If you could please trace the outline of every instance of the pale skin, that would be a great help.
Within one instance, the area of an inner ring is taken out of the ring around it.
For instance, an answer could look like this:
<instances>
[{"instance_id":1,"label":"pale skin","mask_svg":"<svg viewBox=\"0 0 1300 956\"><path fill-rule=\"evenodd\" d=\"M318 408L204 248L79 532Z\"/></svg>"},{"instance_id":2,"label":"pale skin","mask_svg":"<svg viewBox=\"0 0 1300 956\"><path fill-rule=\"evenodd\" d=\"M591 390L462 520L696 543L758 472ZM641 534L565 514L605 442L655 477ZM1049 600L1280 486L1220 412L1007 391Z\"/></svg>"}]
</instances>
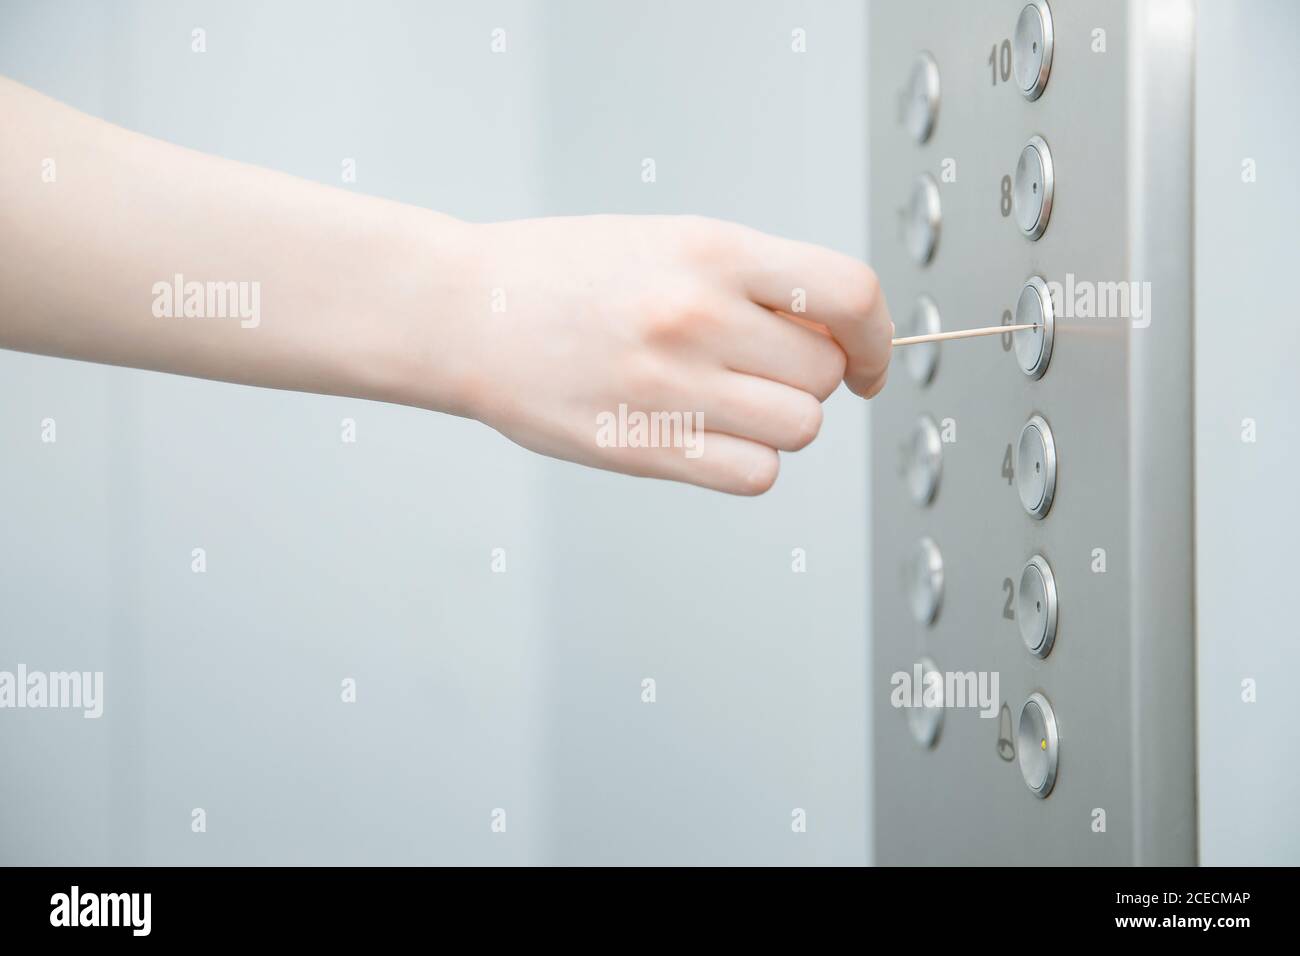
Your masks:
<instances>
[{"instance_id":1,"label":"pale skin","mask_svg":"<svg viewBox=\"0 0 1300 956\"><path fill-rule=\"evenodd\" d=\"M822 403L842 382L861 397L872 398L885 384L893 326L876 276L868 266L838 252L699 217L599 216L472 224L422 209L191 151L113 126L0 77L0 111L6 131L0 149L0 347L247 384L404 404L478 419L535 452L613 471L681 481L736 494L762 494L778 477L779 455L808 445L822 427ZM157 317L154 286L179 274L198 281L258 282L261 319L254 328L230 318ZM676 447L602 447L597 441L597 417L624 404L631 410L701 413L705 430L697 458Z\"/></svg>"}]
</instances>

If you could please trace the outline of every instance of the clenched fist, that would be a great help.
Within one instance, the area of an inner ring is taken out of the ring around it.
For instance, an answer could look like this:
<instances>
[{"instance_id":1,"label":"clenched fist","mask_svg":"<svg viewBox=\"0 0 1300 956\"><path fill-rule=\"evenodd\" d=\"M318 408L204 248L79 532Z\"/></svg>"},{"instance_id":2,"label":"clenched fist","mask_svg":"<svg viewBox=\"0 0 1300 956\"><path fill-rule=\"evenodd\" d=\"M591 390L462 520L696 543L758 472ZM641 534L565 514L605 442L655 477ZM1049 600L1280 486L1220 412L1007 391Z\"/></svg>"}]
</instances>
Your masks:
<instances>
[{"instance_id":1,"label":"clenched fist","mask_svg":"<svg viewBox=\"0 0 1300 956\"><path fill-rule=\"evenodd\" d=\"M673 479L737 494L758 494L771 487L778 473L779 451L797 451L819 434L823 402L843 380L855 393L870 398L885 385L893 326L875 274L866 265L842 254L718 221L692 217L598 216L520 221L467 227L481 319L467 320L459 347L465 411L533 451L627 474Z\"/></svg>"}]
</instances>

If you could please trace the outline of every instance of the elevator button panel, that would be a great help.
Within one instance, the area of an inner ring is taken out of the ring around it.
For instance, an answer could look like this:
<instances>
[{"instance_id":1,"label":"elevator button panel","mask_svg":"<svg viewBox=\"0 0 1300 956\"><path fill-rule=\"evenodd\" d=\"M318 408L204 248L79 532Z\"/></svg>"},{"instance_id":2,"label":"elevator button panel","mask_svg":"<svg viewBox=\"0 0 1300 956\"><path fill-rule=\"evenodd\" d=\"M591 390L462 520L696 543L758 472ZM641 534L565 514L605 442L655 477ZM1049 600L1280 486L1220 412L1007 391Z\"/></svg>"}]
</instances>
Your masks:
<instances>
[{"instance_id":1,"label":"elevator button panel","mask_svg":"<svg viewBox=\"0 0 1300 956\"><path fill-rule=\"evenodd\" d=\"M1015 78L1022 94L1030 101L1038 99L1046 86L1051 66L1054 42L1051 10L1045 0L1032 0L1022 8L1015 27L1013 38L1013 58Z\"/></svg>"},{"instance_id":2,"label":"elevator button panel","mask_svg":"<svg viewBox=\"0 0 1300 956\"><path fill-rule=\"evenodd\" d=\"M909 560L907 572L907 588L912 614L917 623L928 625L934 621L942 601L944 585L944 571L943 560L938 547L931 538L923 538L916 546Z\"/></svg>"},{"instance_id":3,"label":"elevator button panel","mask_svg":"<svg viewBox=\"0 0 1300 956\"><path fill-rule=\"evenodd\" d=\"M1056 781L1059 756L1059 733L1053 708L1043 694L1034 691L1021 706L1018 722L1016 746L1021 772L1027 786L1036 797L1045 798L1051 793Z\"/></svg>"},{"instance_id":4,"label":"elevator button panel","mask_svg":"<svg viewBox=\"0 0 1300 956\"><path fill-rule=\"evenodd\" d=\"M1056 637L1058 612L1056 583L1050 565L1041 555L1034 555L1025 565L1021 573L1017 595L1016 615L1023 641L1029 652L1039 658L1046 658L1051 651Z\"/></svg>"},{"instance_id":5,"label":"elevator button panel","mask_svg":"<svg viewBox=\"0 0 1300 956\"><path fill-rule=\"evenodd\" d=\"M934 127L939 106L940 84L938 66L930 53L922 52L916 58L909 78L904 115L908 131L917 143L924 143L929 139Z\"/></svg>"},{"instance_id":6,"label":"elevator button panel","mask_svg":"<svg viewBox=\"0 0 1300 956\"><path fill-rule=\"evenodd\" d=\"M1054 190L1054 170L1051 154L1047 144L1040 136L1034 135L1022 149L1016 166L1012 192L1015 217L1022 233L1030 239L1037 240L1045 232L1051 214Z\"/></svg>"},{"instance_id":7,"label":"elevator button panel","mask_svg":"<svg viewBox=\"0 0 1300 956\"><path fill-rule=\"evenodd\" d=\"M938 186L930 175L923 174L915 181L908 206L906 218L905 239L908 250L913 260L920 264L928 264L933 257L939 237L941 221L941 207Z\"/></svg>"},{"instance_id":8,"label":"elevator button panel","mask_svg":"<svg viewBox=\"0 0 1300 956\"><path fill-rule=\"evenodd\" d=\"M1015 325L1033 324L1038 328L1022 330L1012 333L1016 357L1022 371L1032 379L1039 379L1044 375L1051 358L1054 339L1055 311L1048 287L1041 277L1035 276L1028 279L1022 288L1016 307Z\"/></svg>"},{"instance_id":9,"label":"elevator button panel","mask_svg":"<svg viewBox=\"0 0 1300 956\"><path fill-rule=\"evenodd\" d=\"M909 491L914 502L923 505L929 504L934 498L941 474L942 454L941 436L937 424L928 416L922 416L915 424L909 446L906 474Z\"/></svg>"},{"instance_id":10,"label":"elevator button panel","mask_svg":"<svg viewBox=\"0 0 1300 956\"><path fill-rule=\"evenodd\" d=\"M861 204L875 270L887 281L899 338L1000 326L1002 335L902 346L887 388L872 404L870 469L871 651L875 852L887 864L1104 865L1195 861L1194 754L1186 736L1194 729L1194 607L1191 600L1192 420L1191 322L1141 322L1132 295L1155 288L1169 316L1195 312L1194 223L1187 197L1195 193L1196 0L1047 0L883 2L868 4L866 109L858 114L869 148L867 203ZM953 708L951 681L943 714L900 712L886 677L923 659L999 681L980 717ZM1124 813L1103 837L1089 827L1088 809L1119 806ZM1068 767L1058 775L1058 722L1068 740Z\"/></svg>"},{"instance_id":11,"label":"elevator button panel","mask_svg":"<svg viewBox=\"0 0 1300 956\"><path fill-rule=\"evenodd\" d=\"M912 379L920 385L928 384L934 377L939 355L939 343L931 342L908 346L904 354L905 365ZM942 331L938 308L929 296L923 295L918 298L911 314L909 328L906 334L910 336L933 334Z\"/></svg>"},{"instance_id":12,"label":"elevator button panel","mask_svg":"<svg viewBox=\"0 0 1300 956\"><path fill-rule=\"evenodd\" d=\"M916 706L914 700L906 710L908 725L913 738L923 747L930 748L936 744L942 727L944 710L943 683L937 666L932 659L925 657L918 660L912 671L921 675L920 706Z\"/></svg>"},{"instance_id":13,"label":"elevator button panel","mask_svg":"<svg viewBox=\"0 0 1300 956\"><path fill-rule=\"evenodd\" d=\"M1057 460L1055 445L1050 427L1041 415L1034 415L1022 428L1017 444L1013 468L1020 499L1027 512L1034 518L1042 519L1051 508L1056 488Z\"/></svg>"}]
</instances>

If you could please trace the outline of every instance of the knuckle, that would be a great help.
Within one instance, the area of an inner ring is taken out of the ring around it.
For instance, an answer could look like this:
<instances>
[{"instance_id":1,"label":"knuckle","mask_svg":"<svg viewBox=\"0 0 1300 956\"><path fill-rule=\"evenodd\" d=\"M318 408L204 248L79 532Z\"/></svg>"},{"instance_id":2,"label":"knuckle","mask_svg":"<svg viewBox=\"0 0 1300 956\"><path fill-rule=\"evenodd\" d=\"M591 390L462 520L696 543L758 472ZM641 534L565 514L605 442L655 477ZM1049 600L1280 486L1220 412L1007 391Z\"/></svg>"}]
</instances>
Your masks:
<instances>
[{"instance_id":1,"label":"knuckle","mask_svg":"<svg viewBox=\"0 0 1300 956\"><path fill-rule=\"evenodd\" d=\"M842 349L832 343L828 343L827 355L813 382L813 393L819 401L824 401L832 395L844 379L847 368L847 357Z\"/></svg>"},{"instance_id":2,"label":"knuckle","mask_svg":"<svg viewBox=\"0 0 1300 956\"><path fill-rule=\"evenodd\" d=\"M621 378L622 389L630 403L651 404L663 400L672 383L668 365L661 359L647 352L641 352L625 364Z\"/></svg>"},{"instance_id":3,"label":"knuckle","mask_svg":"<svg viewBox=\"0 0 1300 956\"><path fill-rule=\"evenodd\" d=\"M674 346L680 344L685 338L690 328L690 312L678 299L657 297L644 303L638 310L641 317L641 335L647 344Z\"/></svg>"},{"instance_id":4,"label":"knuckle","mask_svg":"<svg viewBox=\"0 0 1300 956\"><path fill-rule=\"evenodd\" d=\"M868 314L874 311L880 302L882 295L882 291L879 279L874 270L864 264L859 263L860 272L850 287L850 306L855 314Z\"/></svg>"},{"instance_id":5,"label":"knuckle","mask_svg":"<svg viewBox=\"0 0 1300 956\"><path fill-rule=\"evenodd\" d=\"M646 342L653 345L675 348L696 340L722 322L723 310L715 307L702 292L692 293L684 292L680 294L656 297L642 307L643 323L642 335Z\"/></svg>"},{"instance_id":6,"label":"knuckle","mask_svg":"<svg viewBox=\"0 0 1300 956\"><path fill-rule=\"evenodd\" d=\"M689 262L700 265L711 265L731 256L737 244L739 228L733 224L701 216L691 215L680 217L679 247Z\"/></svg>"},{"instance_id":7,"label":"knuckle","mask_svg":"<svg viewBox=\"0 0 1300 956\"><path fill-rule=\"evenodd\" d=\"M804 397L794 403L789 430L788 446L783 450L796 451L805 447L813 441L819 433L823 422L823 409L821 404L814 396L803 392Z\"/></svg>"},{"instance_id":8,"label":"knuckle","mask_svg":"<svg viewBox=\"0 0 1300 956\"><path fill-rule=\"evenodd\" d=\"M888 368L886 367L873 382L867 384L859 393L863 398L872 399L883 390L887 382L888 376Z\"/></svg>"},{"instance_id":9,"label":"knuckle","mask_svg":"<svg viewBox=\"0 0 1300 956\"><path fill-rule=\"evenodd\" d=\"M765 447L763 454L756 456L739 476L736 488L738 494L749 496L760 495L771 489L777 478L779 471L779 457L776 451Z\"/></svg>"}]
</instances>

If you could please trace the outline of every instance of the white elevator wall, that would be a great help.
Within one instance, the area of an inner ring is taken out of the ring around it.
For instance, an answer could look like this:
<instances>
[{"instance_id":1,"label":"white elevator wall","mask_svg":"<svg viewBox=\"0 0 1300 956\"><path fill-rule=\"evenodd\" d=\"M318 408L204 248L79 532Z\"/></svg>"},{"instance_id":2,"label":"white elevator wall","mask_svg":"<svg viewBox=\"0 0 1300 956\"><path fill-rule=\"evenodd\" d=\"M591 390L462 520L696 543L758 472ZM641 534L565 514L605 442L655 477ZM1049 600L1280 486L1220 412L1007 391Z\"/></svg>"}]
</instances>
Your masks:
<instances>
[{"instance_id":1,"label":"white elevator wall","mask_svg":"<svg viewBox=\"0 0 1300 956\"><path fill-rule=\"evenodd\" d=\"M98 721L65 711L5 711L0 717L0 861L7 863L484 863L532 861L547 817L540 777L541 591L551 567L538 541L538 460L476 423L403 408L261 390L0 352L0 669L104 670L106 711ZM182 144L338 185L344 157L356 159L357 189L484 220L538 212L536 141L546 113L536 98L540 25L532 3L355 3L8 0L0 8L0 72L93 113ZM508 54L490 53L491 30L507 29ZM507 549L507 574L489 572L491 550ZM191 573L191 549L206 548L207 573ZM492 810L507 809L507 833L491 833ZM357 681L357 703L340 702L341 681ZM340 441L343 418L356 419L356 444ZM44 418L56 419L57 443L40 442ZM192 29L206 30L206 53L191 52ZM191 832L193 809L206 810L207 833ZM56 157L60 179L78 175L71 158Z\"/></svg>"},{"instance_id":2,"label":"white elevator wall","mask_svg":"<svg viewBox=\"0 0 1300 956\"><path fill-rule=\"evenodd\" d=\"M1291 598L1296 595L1295 551L1300 530L1300 500L1295 493L1300 466L1300 389L1296 372L1300 345L1300 315L1294 295L1300 196L1295 159L1300 153L1300 63L1296 56L1300 9L1292 0L1204 1L1199 4L1196 88L1196 436L1198 776L1200 862L1206 865L1295 865L1300 862L1300 741L1294 680L1300 672L1300 631ZM1243 162L1255 163L1256 182L1243 183ZM1255 703L1242 700L1245 680L1255 681ZM1255 441L1243 441L1246 418L1255 421Z\"/></svg>"}]
</instances>

